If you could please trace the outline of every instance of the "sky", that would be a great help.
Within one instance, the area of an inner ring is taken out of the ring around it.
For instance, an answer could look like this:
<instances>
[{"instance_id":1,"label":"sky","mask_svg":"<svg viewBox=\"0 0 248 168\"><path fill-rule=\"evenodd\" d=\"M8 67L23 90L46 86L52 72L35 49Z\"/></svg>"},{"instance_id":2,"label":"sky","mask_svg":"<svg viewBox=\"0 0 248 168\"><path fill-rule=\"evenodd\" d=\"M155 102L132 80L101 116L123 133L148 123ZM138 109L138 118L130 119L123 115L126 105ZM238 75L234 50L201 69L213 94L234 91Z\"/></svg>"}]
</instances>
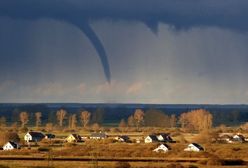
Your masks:
<instances>
[{"instance_id":1,"label":"sky","mask_svg":"<svg viewBox=\"0 0 248 168\"><path fill-rule=\"evenodd\" d=\"M177 104L248 104L248 77L246 73L248 69L248 20L248 2L244 0L190 0L186 1L176 0L106 0L104 4L100 1L94 0L21 0L1 0L0 5L0 103L37 103L50 102L101 103L132 103Z\"/></svg>"}]
</instances>

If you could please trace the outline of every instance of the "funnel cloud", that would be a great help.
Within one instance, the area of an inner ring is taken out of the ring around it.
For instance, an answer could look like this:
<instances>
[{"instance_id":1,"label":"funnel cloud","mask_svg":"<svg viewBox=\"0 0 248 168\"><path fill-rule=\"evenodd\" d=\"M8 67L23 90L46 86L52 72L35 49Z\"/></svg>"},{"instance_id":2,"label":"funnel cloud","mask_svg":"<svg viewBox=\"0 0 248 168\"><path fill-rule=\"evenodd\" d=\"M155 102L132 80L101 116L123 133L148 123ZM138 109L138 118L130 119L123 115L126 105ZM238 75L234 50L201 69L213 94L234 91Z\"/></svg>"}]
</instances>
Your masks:
<instances>
[{"instance_id":1,"label":"funnel cloud","mask_svg":"<svg viewBox=\"0 0 248 168\"><path fill-rule=\"evenodd\" d=\"M94 32L89 23L95 21L102 20L140 22L144 23L154 34L158 34L159 23L165 23L172 26L177 30L186 29L205 26L210 27L216 27L228 29L236 31L243 31L247 32L248 28L248 22L246 18L248 17L248 1L244 0L196 0L189 0L185 1L177 0L108 0L103 1L95 0L59 0L21 0L1 0L0 5L0 16L9 17L14 19L29 20L36 20L46 18L67 22L76 26L87 36L97 52L101 61L107 81L110 82L111 78L110 68L108 58L103 44L95 32Z\"/></svg>"}]
</instances>

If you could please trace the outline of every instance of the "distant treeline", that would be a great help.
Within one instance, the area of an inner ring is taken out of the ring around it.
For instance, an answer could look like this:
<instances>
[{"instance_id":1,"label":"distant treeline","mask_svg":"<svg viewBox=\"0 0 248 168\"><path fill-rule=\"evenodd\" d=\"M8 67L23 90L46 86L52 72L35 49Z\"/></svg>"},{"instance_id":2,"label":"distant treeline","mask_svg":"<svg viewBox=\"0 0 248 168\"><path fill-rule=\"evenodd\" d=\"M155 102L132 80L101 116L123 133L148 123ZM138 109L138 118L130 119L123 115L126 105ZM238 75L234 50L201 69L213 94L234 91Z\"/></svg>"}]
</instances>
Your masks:
<instances>
[{"instance_id":1,"label":"distant treeline","mask_svg":"<svg viewBox=\"0 0 248 168\"><path fill-rule=\"evenodd\" d=\"M213 125L216 126L223 124L229 126L233 126L241 124L248 121L248 105L157 105L135 104L72 104L68 103L64 104L46 104L0 104L0 116L4 116L9 124L19 121L19 114L24 111L29 114L29 121L28 125L35 125L35 112L42 112L42 123L57 123L56 112L60 109L64 109L69 114L75 114L80 116L81 111L86 110L91 113L91 121L94 123L98 123L104 125L108 125L110 124L114 125L118 125L121 119L125 119L127 120L129 116L133 114L136 109L142 109L145 113L152 109L158 110L164 113L169 116L174 115L178 117L183 113L188 112L192 110L199 109L204 109L209 111L213 116Z\"/></svg>"}]
</instances>

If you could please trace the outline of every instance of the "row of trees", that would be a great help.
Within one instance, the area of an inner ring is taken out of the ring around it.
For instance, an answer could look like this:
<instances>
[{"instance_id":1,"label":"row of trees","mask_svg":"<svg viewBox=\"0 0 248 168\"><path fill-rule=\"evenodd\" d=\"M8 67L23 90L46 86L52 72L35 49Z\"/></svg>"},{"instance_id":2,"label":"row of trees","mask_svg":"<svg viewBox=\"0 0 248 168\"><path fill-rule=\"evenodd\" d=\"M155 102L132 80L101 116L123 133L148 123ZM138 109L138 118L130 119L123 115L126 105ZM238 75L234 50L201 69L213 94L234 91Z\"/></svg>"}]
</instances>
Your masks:
<instances>
[{"instance_id":1,"label":"row of trees","mask_svg":"<svg viewBox=\"0 0 248 168\"><path fill-rule=\"evenodd\" d=\"M141 109L136 109L134 113L128 117L127 121L124 119L121 120L119 124L119 128L130 127L136 127L138 130L141 126L158 127L167 127L165 128L180 126L185 129L200 131L212 128L213 118L211 113L203 109L193 110L189 112L183 113L177 118L176 115L167 115L162 112L158 110L150 109L145 112ZM67 113L67 110L61 109L56 112L57 125L60 127L64 127L66 121L69 129L75 129L78 125L78 119L79 119L81 126L85 128L91 123L96 124L91 122L92 116L91 118L91 113L85 110L80 112L80 115ZM20 112L19 117L20 121L23 128L29 123L29 114L26 112ZM42 124L42 112L35 112L35 125L38 129ZM6 120L3 116L0 119L0 126L5 126ZM46 126L48 129L54 126L54 123L47 123Z\"/></svg>"}]
</instances>

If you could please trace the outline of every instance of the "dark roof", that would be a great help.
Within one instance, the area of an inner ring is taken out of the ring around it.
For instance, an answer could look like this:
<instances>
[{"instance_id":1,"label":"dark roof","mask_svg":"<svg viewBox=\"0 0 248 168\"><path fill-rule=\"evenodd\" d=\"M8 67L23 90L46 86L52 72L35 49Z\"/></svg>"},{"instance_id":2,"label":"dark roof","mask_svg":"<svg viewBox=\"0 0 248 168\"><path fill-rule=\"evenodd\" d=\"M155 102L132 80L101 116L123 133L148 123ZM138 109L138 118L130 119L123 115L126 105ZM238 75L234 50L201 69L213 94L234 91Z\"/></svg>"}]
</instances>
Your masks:
<instances>
[{"instance_id":1,"label":"dark roof","mask_svg":"<svg viewBox=\"0 0 248 168\"><path fill-rule=\"evenodd\" d=\"M53 134L45 134L47 138L55 138L55 135Z\"/></svg>"},{"instance_id":2,"label":"dark roof","mask_svg":"<svg viewBox=\"0 0 248 168\"><path fill-rule=\"evenodd\" d=\"M165 141L173 141L169 134L163 133L159 134L156 135L158 136L162 136Z\"/></svg>"},{"instance_id":3,"label":"dark roof","mask_svg":"<svg viewBox=\"0 0 248 168\"><path fill-rule=\"evenodd\" d=\"M27 132L33 137L45 138L44 137L46 136L42 133L40 132L36 132L32 131L31 132Z\"/></svg>"},{"instance_id":4,"label":"dark roof","mask_svg":"<svg viewBox=\"0 0 248 168\"><path fill-rule=\"evenodd\" d=\"M124 139L125 140L129 140L129 137L125 135L122 135L117 137Z\"/></svg>"},{"instance_id":5,"label":"dark roof","mask_svg":"<svg viewBox=\"0 0 248 168\"><path fill-rule=\"evenodd\" d=\"M9 143L15 148L19 147L18 146L17 143L16 143L12 141L7 142Z\"/></svg>"},{"instance_id":6,"label":"dark roof","mask_svg":"<svg viewBox=\"0 0 248 168\"><path fill-rule=\"evenodd\" d=\"M199 149L202 150L204 150L204 148L198 144L196 143L191 143Z\"/></svg>"},{"instance_id":7,"label":"dark roof","mask_svg":"<svg viewBox=\"0 0 248 168\"><path fill-rule=\"evenodd\" d=\"M152 140L157 141L158 141L157 136L155 135L148 135Z\"/></svg>"},{"instance_id":8,"label":"dark roof","mask_svg":"<svg viewBox=\"0 0 248 168\"><path fill-rule=\"evenodd\" d=\"M102 132L98 133L91 133L91 136L89 137L94 137L105 138L107 135L104 133L100 133Z\"/></svg>"},{"instance_id":9,"label":"dark roof","mask_svg":"<svg viewBox=\"0 0 248 168\"><path fill-rule=\"evenodd\" d=\"M164 143L163 143L159 145L164 145L165 146L169 149L171 149L170 146Z\"/></svg>"},{"instance_id":10,"label":"dark roof","mask_svg":"<svg viewBox=\"0 0 248 168\"><path fill-rule=\"evenodd\" d=\"M81 140L81 136L77 134L71 134L75 139L80 140Z\"/></svg>"}]
</instances>

